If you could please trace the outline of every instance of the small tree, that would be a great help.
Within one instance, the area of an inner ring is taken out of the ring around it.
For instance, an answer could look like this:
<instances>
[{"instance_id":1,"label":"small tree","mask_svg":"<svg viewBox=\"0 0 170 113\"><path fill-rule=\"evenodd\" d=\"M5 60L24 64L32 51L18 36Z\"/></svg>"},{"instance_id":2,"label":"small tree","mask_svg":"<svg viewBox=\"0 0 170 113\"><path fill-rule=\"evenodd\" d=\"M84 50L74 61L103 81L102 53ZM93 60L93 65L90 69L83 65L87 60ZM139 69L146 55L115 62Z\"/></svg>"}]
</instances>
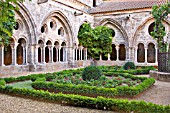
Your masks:
<instances>
[{"instance_id":1,"label":"small tree","mask_svg":"<svg viewBox=\"0 0 170 113\"><path fill-rule=\"evenodd\" d=\"M166 34L164 27L162 22L163 22L170 12L170 3L166 3L168 4L164 4L159 7L160 6L153 6L152 10L152 14L155 20L155 23L154 30L151 34L153 37L154 38L157 40L159 52L167 52L168 49L167 48L168 46L167 41L164 40L164 37Z\"/></svg>"},{"instance_id":2,"label":"small tree","mask_svg":"<svg viewBox=\"0 0 170 113\"><path fill-rule=\"evenodd\" d=\"M112 30L105 26L99 26L93 29L93 27L92 29L89 23L84 23L81 27L78 34L79 43L83 46L89 48L87 49L88 51L88 56L89 56L95 59L99 58L100 54L102 54L107 55L107 54L112 52L112 47L111 49L112 41Z\"/></svg>"}]
</instances>

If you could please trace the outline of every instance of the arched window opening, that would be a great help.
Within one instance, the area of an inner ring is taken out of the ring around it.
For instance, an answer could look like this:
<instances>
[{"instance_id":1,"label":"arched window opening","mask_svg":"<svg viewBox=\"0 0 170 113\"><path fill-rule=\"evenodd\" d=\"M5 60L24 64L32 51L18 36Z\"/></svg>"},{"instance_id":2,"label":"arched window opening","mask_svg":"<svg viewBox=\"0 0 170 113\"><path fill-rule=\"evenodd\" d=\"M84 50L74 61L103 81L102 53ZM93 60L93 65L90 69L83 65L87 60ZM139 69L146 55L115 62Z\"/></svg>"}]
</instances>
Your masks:
<instances>
[{"instance_id":1,"label":"arched window opening","mask_svg":"<svg viewBox=\"0 0 170 113\"><path fill-rule=\"evenodd\" d=\"M49 51L51 44L52 46L52 43L49 39L46 43L47 46L45 48L45 62L47 63L51 62L50 58L52 58L51 54L50 53L50 49Z\"/></svg>"},{"instance_id":2,"label":"arched window opening","mask_svg":"<svg viewBox=\"0 0 170 113\"><path fill-rule=\"evenodd\" d=\"M14 27L15 30L18 30L19 28L19 23L17 21Z\"/></svg>"},{"instance_id":3,"label":"arched window opening","mask_svg":"<svg viewBox=\"0 0 170 113\"><path fill-rule=\"evenodd\" d=\"M145 53L144 44L140 43L138 44L137 55L137 62L142 63L146 62L145 61Z\"/></svg>"},{"instance_id":4,"label":"arched window opening","mask_svg":"<svg viewBox=\"0 0 170 113\"><path fill-rule=\"evenodd\" d=\"M102 60L108 60L108 57L103 54L102 55Z\"/></svg>"},{"instance_id":5,"label":"arched window opening","mask_svg":"<svg viewBox=\"0 0 170 113\"><path fill-rule=\"evenodd\" d=\"M26 62L26 48L25 50L26 43L25 39L22 38L18 40L18 44L19 43L17 47L17 64L20 65L27 63Z\"/></svg>"},{"instance_id":6,"label":"arched window opening","mask_svg":"<svg viewBox=\"0 0 170 113\"><path fill-rule=\"evenodd\" d=\"M41 33L46 33L47 31L47 25L45 23L41 28Z\"/></svg>"},{"instance_id":7,"label":"arched window opening","mask_svg":"<svg viewBox=\"0 0 170 113\"><path fill-rule=\"evenodd\" d=\"M112 37L115 37L115 31L112 29L111 28L112 32Z\"/></svg>"},{"instance_id":8,"label":"arched window opening","mask_svg":"<svg viewBox=\"0 0 170 113\"><path fill-rule=\"evenodd\" d=\"M58 54L59 42L56 41L54 44L55 46L53 49L53 61L56 62L57 62L59 58Z\"/></svg>"},{"instance_id":9,"label":"arched window opening","mask_svg":"<svg viewBox=\"0 0 170 113\"><path fill-rule=\"evenodd\" d=\"M67 58L66 53L67 55L66 51L66 47L65 49L66 43L64 42L61 44L62 48L60 50L60 61L66 61L66 56Z\"/></svg>"},{"instance_id":10,"label":"arched window opening","mask_svg":"<svg viewBox=\"0 0 170 113\"><path fill-rule=\"evenodd\" d=\"M155 31L154 30L155 22L154 22L150 24L148 30L148 32L151 36L151 32ZM164 29L165 31L165 26Z\"/></svg>"},{"instance_id":11,"label":"arched window opening","mask_svg":"<svg viewBox=\"0 0 170 113\"><path fill-rule=\"evenodd\" d=\"M112 49L111 58L110 59L115 61L117 59L117 55L116 48L115 44L112 44Z\"/></svg>"},{"instance_id":12,"label":"arched window opening","mask_svg":"<svg viewBox=\"0 0 170 113\"><path fill-rule=\"evenodd\" d=\"M42 61L43 59L43 54L42 50L44 46L44 42L41 40L38 41L39 46L38 51L38 62L40 63L44 62Z\"/></svg>"},{"instance_id":13,"label":"arched window opening","mask_svg":"<svg viewBox=\"0 0 170 113\"><path fill-rule=\"evenodd\" d=\"M149 43L148 45L147 54L147 62L150 63L155 63L155 45L153 43Z\"/></svg>"},{"instance_id":14,"label":"arched window opening","mask_svg":"<svg viewBox=\"0 0 170 113\"><path fill-rule=\"evenodd\" d=\"M124 44L120 44L119 49L119 60L125 60L126 58L126 52L125 45Z\"/></svg>"},{"instance_id":15,"label":"arched window opening","mask_svg":"<svg viewBox=\"0 0 170 113\"><path fill-rule=\"evenodd\" d=\"M58 28L58 35L64 36L64 30L61 26L59 30Z\"/></svg>"},{"instance_id":16,"label":"arched window opening","mask_svg":"<svg viewBox=\"0 0 170 113\"><path fill-rule=\"evenodd\" d=\"M96 7L96 0L93 0L93 7Z\"/></svg>"},{"instance_id":17,"label":"arched window opening","mask_svg":"<svg viewBox=\"0 0 170 113\"><path fill-rule=\"evenodd\" d=\"M10 45L9 44L6 48L5 46L4 53L4 64L7 65L11 65L12 63L12 50Z\"/></svg>"}]
</instances>

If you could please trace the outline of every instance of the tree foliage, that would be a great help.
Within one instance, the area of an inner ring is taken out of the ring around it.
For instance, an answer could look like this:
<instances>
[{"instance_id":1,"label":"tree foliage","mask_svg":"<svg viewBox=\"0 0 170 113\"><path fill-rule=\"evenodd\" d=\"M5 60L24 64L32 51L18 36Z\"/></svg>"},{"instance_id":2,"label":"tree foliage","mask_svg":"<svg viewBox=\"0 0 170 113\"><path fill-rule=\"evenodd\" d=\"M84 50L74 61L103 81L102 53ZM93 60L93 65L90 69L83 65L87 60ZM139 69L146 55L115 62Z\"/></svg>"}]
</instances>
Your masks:
<instances>
[{"instance_id":1,"label":"tree foliage","mask_svg":"<svg viewBox=\"0 0 170 113\"><path fill-rule=\"evenodd\" d=\"M164 37L166 34L163 24L163 19L164 21L170 12L170 3L166 3L168 4L164 4L160 6L153 6L152 10L152 14L155 20L155 22L154 31L150 34L157 40L159 51L162 52L166 52L167 50L167 41L164 40Z\"/></svg>"},{"instance_id":2,"label":"tree foliage","mask_svg":"<svg viewBox=\"0 0 170 113\"><path fill-rule=\"evenodd\" d=\"M100 54L104 54L106 56L107 54L112 52L112 30L105 26L99 26L93 29L93 27L92 29L89 23L84 23L80 28L78 35L79 43L81 45L89 49L86 50L88 50L88 54L89 56L95 58L93 59L99 58Z\"/></svg>"},{"instance_id":3,"label":"tree foliage","mask_svg":"<svg viewBox=\"0 0 170 113\"><path fill-rule=\"evenodd\" d=\"M9 44L9 41L13 33L14 26L16 25L15 16L14 10L18 10L18 8L14 6L14 4L17 5L17 2L22 2L22 0L0 0L0 45L5 45Z\"/></svg>"}]
</instances>

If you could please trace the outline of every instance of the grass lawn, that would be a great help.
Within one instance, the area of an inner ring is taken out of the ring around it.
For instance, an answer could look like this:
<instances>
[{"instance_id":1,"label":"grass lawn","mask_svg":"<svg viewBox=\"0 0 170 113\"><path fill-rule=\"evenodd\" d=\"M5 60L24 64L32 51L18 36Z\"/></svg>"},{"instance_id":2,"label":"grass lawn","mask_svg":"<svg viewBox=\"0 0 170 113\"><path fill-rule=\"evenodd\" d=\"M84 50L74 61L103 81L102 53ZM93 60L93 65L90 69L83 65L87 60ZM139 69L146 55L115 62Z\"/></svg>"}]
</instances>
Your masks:
<instances>
[{"instance_id":1,"label":"grass lawn","mask_svg":"<svg viewBox=\"0 0 170 113\"><path fill-rule=\"evenodd\" d=\"M35 89L31 86L32 82L31 80L26 80L28 81L24 81L15 83L7 84L7 85L17 88L22 88Z\"/></svg>"}]
</instances>

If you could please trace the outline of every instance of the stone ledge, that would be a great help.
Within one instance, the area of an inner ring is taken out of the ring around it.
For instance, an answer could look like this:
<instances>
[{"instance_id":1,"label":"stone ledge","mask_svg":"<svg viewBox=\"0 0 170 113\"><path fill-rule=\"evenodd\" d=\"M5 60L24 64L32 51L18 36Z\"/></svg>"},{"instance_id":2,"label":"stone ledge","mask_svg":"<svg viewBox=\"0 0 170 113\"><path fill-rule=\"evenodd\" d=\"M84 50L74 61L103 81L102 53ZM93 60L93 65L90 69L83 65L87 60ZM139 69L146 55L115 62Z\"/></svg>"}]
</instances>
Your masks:
<instances>
[{"instance_id":1,"label":"stone ledge","mask_svg":"<svg viewBox=\"0 0 170 113\"><path fill-rule=\"evenodd\" d=\"M166 82L170 82L170 73L163 72L153 71L155 70L150 70L149 75L150 73L150 77L155 78L157 80L158 80Z\"/></svg>"}]
</instances>

